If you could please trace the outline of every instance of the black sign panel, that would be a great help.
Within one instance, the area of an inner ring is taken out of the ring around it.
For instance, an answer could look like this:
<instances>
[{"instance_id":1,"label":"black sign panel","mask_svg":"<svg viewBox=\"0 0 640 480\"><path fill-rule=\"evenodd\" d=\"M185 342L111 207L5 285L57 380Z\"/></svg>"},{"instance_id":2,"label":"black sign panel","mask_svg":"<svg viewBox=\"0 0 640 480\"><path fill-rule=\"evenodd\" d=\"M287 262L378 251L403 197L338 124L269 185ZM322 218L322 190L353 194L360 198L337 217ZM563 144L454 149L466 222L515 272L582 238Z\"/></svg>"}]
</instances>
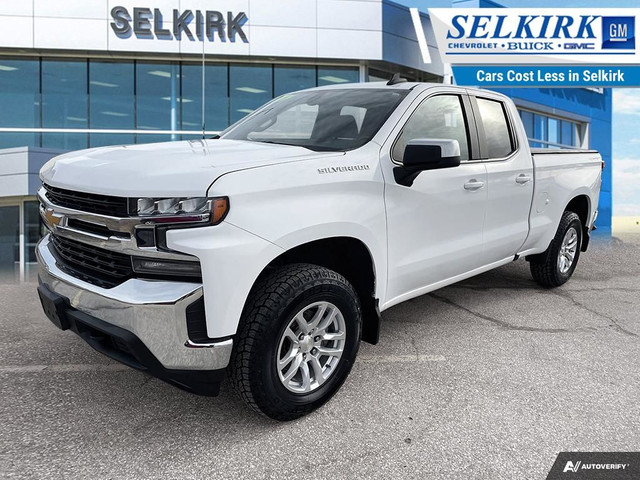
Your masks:
<instances>
[{"instance_id":1,"label":"black sign panel","mask_svg":"<svg viewBox=\"0 0 640 480\"><path fill-rule=\"evenodd\" d=\"M546 480L627 480L640 478L640 452L560 452Z\"/></svg>"}]
</instances>

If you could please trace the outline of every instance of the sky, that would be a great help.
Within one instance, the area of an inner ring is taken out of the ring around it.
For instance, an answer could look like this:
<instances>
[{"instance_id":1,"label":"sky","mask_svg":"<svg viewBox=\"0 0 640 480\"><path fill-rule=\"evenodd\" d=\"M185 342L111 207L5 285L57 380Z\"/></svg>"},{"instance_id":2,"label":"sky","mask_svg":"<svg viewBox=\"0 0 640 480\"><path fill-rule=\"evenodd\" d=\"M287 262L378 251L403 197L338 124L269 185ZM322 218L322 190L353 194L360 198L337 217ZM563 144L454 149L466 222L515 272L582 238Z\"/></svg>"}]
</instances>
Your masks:
<instances>
[{"instance_id":1,"label":"sky","mask_svg":"<svg viewBox=\"0 0 640 480\"><path fill-rule=\"evenodd\" d=\"M613 91L613 216L640 216L640 88L618 88Z\"/></svg>"}]
</instances>

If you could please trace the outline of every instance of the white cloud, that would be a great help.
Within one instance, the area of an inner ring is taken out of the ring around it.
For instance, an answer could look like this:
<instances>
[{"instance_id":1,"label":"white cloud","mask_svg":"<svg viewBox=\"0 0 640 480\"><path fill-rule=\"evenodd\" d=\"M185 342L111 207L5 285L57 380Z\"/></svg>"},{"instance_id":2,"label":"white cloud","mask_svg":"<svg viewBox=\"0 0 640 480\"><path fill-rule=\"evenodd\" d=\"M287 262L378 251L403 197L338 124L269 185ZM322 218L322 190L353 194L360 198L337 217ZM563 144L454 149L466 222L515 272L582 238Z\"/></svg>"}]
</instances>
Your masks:
<instances>
[{"instance_id":1,"label":"white cloud","mask_svg":"<svg viewBox=\"0 0 640 480\"><path fill-rule=\"evenodd\" d=\"M613 89L613 151L614 155L613 164L613 216L640 216L640 156L637 152L640 139L637 126L640 122L640 89Z\"/></svg>"},{"instance_id":2,"label":"white cloud","mask_svg":"<svg viewBox=\"0 0 640 480\"><path fill-rule=\"evenodd\" d=\"M640 89L621 89L613 89L613 110L614 114L619 114L640 115Z\"/></svg>"},{"instance_id":3,"label":"white cloud","mask_svg":"<svg viewBox=\"0 0 640 480\"><path fill-rule=\"evenodd\" d=\"M637 204L616 203L614 206L614 217L635 217L640 216L640 206Z\"/></svg>"},{"instance_id":4,"label":"white cloud","mask_svg":"<svg viewBox=\"0 0 640 480\"><path fill-rule=\"evenodd\" d=\"M619 216L640 215L640 158L628 158L618 158L613 160L613 201L614 215Z\"/></svg>"}]
</instances>

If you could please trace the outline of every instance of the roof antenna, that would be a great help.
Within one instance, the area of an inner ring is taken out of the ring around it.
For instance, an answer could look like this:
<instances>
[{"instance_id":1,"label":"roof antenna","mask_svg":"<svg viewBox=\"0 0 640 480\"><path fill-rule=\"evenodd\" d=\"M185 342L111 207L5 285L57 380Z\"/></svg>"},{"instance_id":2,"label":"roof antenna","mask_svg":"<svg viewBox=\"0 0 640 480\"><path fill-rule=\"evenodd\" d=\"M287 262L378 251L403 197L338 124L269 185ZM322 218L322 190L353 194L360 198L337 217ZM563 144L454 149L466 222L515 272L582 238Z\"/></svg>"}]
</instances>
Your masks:
<instances>
[{"instance_id":1,"label":"roof antenna","mask_svg":"<svg viewBox=\"0 0 640 480\"><path fill-rule=\"evenodd\" d=\"M395 73L392 77L387 83L386 85L394 85L407 82L406 78L401 77L399 73Z\"/></svg>"}]
</instances>

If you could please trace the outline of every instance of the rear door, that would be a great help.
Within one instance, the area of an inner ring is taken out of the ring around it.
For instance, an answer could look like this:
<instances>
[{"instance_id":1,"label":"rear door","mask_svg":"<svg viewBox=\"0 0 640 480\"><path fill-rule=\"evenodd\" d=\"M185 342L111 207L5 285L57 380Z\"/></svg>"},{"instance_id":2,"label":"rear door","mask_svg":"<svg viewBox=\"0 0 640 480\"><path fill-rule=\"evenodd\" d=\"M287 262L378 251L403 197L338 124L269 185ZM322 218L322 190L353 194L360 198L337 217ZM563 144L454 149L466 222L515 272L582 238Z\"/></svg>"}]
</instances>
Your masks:
<instances>
[{"instance_id":1,"label":"rear door","mask_svg":"<svg viewBox=\"0 0 640 480\"><path fill-rule=\"evenodd\" d=\"M503 101L501 96L492 96L488 91L486 95L470 96L477 125L481 155L487 170L487 207L484 226L484 260L488 264L502 260L517 253L525 241L529 231L529 218L534 186L533 163L528 145L522 145L518 138L526 138L524 130L518 135L518 113L513 105Z\"/></svg>"},{"instance_id":2,"label":"rear door","mask_svg":"<svg viewBox=\"0 0 640 480\"><path fill-rule=\"evenodd\" d=\"M410 187L397 184L391 175L386 175L385 197L388 228L388 274L387 299L393 304L420 294L433 285L482 266L483 226L487 199L486 168L483 162L473 159L477 146L477 138L468 98L458 89L448 93L439 93L423 99L400 130L390 138L391 147L383 148L383 155L389 155L392 165L398 165L401 161L405 146L409 140L421 138L456 139L460 146L462 163L459 167L422 171Z\"/></svg>"}]
</instances>

